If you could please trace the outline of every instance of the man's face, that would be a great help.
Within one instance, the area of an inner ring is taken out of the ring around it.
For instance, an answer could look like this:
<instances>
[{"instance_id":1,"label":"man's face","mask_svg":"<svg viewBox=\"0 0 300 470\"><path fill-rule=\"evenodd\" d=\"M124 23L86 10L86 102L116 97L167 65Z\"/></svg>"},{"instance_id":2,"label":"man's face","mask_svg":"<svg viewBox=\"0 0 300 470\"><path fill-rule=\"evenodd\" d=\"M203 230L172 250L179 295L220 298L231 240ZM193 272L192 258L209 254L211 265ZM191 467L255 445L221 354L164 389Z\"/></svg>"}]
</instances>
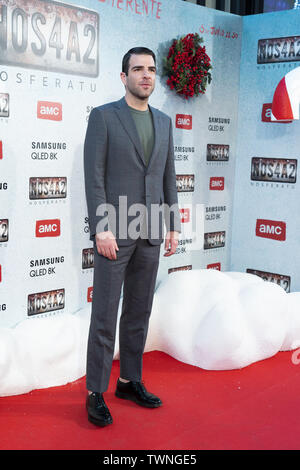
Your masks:
<instances>
[{"instance_id":1,"label":"man's face","mask_svg":"<svg viewBox=\"0 0 300 470\"><path fill-rule=\"evenodd\" d=\"M121 75L121 79L126 88L126 92L141 100L147 100L153 91L155 86L156 69L153 57L151 55L147 55L133 54L130 58L129 62L128 75L122 72Z\"/></svg>"}]
</instances>

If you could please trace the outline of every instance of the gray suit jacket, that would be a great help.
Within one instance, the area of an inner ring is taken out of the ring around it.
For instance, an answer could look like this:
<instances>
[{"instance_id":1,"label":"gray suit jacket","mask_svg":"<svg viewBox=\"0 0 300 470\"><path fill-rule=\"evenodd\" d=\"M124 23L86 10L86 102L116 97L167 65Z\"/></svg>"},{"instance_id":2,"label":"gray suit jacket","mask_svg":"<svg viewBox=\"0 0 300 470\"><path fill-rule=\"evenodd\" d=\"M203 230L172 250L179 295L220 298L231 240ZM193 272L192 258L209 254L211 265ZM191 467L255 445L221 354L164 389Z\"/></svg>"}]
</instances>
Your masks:
<instances>
[{"instance_id":1,"label":"gray suit jacket","mask_svg":"<svg viewBox=\"0 0 300 470\"><path fill-rule=\"evenodd\" d=\"M101 231L110 230L115 234L118 245L127 245L132 243L132 239L128 233L125 237L122 228L120 233L119 215L121 211L119 196L127 196L127 209L133 204L143 204L147 209L148 224L147 237L150 243L156 245L163 242L163 216L167 231L180 231L180 217L178 205L171 119L165 114L150 106L154 122L155 140L153 151L148 164L146 165L140 140L129 108L124 97L118 101L110 103L94 108L90 114L84 146L84 163L85 185L90 231L90 240L93 240L96 233ZM116 213L117 219L116 227L111 221L110 214L106 219L102 209L97 213L97 207L108 207L107 203L111 204ZM139 213L130 214L122 212L120 218L128 229L131 222L136 221ZM174 210L169 213L165 211L170 205ZM157 230L157 207L160 215ZM102 224L108 221L104 229Z\"/></svg>"}]
</instances>

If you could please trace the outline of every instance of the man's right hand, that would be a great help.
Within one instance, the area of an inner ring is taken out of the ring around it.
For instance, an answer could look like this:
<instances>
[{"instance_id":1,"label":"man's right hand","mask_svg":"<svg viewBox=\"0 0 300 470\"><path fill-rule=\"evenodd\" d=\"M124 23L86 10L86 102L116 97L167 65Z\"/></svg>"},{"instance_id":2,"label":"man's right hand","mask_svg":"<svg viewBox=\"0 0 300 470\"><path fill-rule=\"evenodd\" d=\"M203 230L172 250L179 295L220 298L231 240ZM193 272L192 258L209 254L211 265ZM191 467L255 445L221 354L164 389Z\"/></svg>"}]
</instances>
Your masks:
<instances>
[{"instance_id":1,"label":"man's right hand","mask_svg":"<svg viewBox=\"0 0 300 470\"><path fill-rule=\"evenodd\" d=\"M111 231L106 231L104 232L96 233L95 238L98 253L112 260L118 259L117 258L116 250L119 251L119 249L115 239L115 237Z\"/></svg>"}]
</instances>

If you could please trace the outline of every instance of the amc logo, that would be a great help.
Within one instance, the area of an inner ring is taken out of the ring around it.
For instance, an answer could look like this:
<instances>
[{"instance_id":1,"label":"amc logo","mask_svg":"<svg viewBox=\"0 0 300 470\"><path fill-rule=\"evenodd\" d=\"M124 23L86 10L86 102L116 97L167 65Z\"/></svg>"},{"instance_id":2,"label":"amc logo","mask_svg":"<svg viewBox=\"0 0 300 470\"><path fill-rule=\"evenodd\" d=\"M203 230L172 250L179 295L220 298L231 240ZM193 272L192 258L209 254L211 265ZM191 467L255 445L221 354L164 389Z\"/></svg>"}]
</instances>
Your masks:
<instances>
[{"instance_id":1,"label":"amc logo","mask_svg":"<svg viewBox=\"0 0 300 470\"><path fill-rule=\"evenodd\" d=\"M53 237L60 236L60 220L58 219L54 219L50 220L44 220L36 221L36 237Z\"/></svg>"},{"instance_id":2,"label":"amc logo","mask_svg":"<svg viewBox=\"0 0 300 470\"><path fill-rule=\"evenodd\" d=\"M176 124L175 122L176 128L184 129L188 129L188 130L192 129L192 115L176 114Z\"/></svg>"},{"instance_id":3,"label":"amc logo","mask_svg":"<svg viewBox=\"0 0 300 470\"><path fill-rule=\"evenodd\" d=\"M87 291L87 302L92 302L93 294L93 287L89 287Z\"/></svg>"},{"instance_id":4,"label":"amc logo","mask_svg":"<svg viewBox=\"0 0 300 470\"><path fill-rule=\"evenodd\" d=\"M257 219L256 226L256 236L262 237L264 238L268 238L280 241L285 241L286 239L286 223L281 221L276 221L261 219Z\"/></svg>"},{"instance_id":5,"label":"amc logo","mask_svg":"<svg viewBox=\"0 0 300 470\"><path fill-rule=\"evenodd\" d=\"M272 103L265 103L264 105L263 103L261 118L262 122L280 122L278 121L271 121L272 109ZM293 121L291 121L281 121L284 123L289 123Z\"/></svg>"},{"instance_id":6,"label":"amc logo","mask_svg":"<svg viewBox=\"0 0 300 470\"><path fill-rule=\"evenodd\" d=\"M224 190L224 177L211 177L210 180L209 189L212 190Z\"/></svg>"},{"instance_id":7,"label":"amc logo","mask_svg":"<svg viewBox=\"0 0 300 470\"><path fill-rule=\"evenodd\" d=\"M214 263L210 264L207 265L207 269L212 269L219 270L220 272L221 268L221 264L219 261L218 263Z\"/></svg>"},{"instance_id":8,"label":"amc logo","mask_svg":"<svg viewBox=\"0 0 300 470\"><path fill-rule=\"evenodd\" d=\"M262 109L261 120L264 122L271 122L271 115L272 107L272 103L264 103Z\"/></svg>"},{"instance_id":9,"label":"amc logo","mask_svg":"<svg viewBox=\"0 0 300 470\"><path fill-rule=\"evenodd\" d=\"M185 223L190 222L190 209L188 208L183 209L185 208L181 209L180 208L181 218L181 223Z\"/></svg>"},{"instance_id":10,"label":"amc logo","mask_svg":"<svg viewBox=\"0 0 300 470\"><path fill-rule=\"evenodd\" d=\"M62 119L62 105L63 104L59 103L44 101L38 101L37 108L37 117L40 119L44 119L57 121L61 121Z\"/></svg>"}]
</instances>

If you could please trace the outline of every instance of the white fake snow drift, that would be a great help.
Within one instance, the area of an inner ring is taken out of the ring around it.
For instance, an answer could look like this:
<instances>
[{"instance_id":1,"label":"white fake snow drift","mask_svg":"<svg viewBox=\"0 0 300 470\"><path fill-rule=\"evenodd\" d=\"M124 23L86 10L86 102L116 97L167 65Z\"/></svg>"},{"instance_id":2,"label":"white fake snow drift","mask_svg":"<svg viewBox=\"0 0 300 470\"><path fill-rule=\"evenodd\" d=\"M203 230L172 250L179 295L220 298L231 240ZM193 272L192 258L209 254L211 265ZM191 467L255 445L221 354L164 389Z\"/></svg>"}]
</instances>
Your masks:
<instances>
[{"instance_id":1,"label":"white fake snow drift","mask_svg":"<svg viewBox=\"0 0 300 470\"><path fill-rule=\"evenodd\" d=\"M293 350L300 346L300 292L287 293L279 286L248 273L222 272L215 270L200 269L181 272L174 272L159 284L154 296L153 305L145 351L161 350L180 361L208 370L226 370L242 368L254 362L273 356L279 351ZM0 328L0 396L16 395L38 389L66 384L84 376L86 364L86 349L90 318L91 305L71 315L66 313L47 318L37 318L24 320L13 328ZM119 358L118 341L116 340L114 359ZM121 311L120 301L119 316Z\"/></svg>"}]
</instances>

